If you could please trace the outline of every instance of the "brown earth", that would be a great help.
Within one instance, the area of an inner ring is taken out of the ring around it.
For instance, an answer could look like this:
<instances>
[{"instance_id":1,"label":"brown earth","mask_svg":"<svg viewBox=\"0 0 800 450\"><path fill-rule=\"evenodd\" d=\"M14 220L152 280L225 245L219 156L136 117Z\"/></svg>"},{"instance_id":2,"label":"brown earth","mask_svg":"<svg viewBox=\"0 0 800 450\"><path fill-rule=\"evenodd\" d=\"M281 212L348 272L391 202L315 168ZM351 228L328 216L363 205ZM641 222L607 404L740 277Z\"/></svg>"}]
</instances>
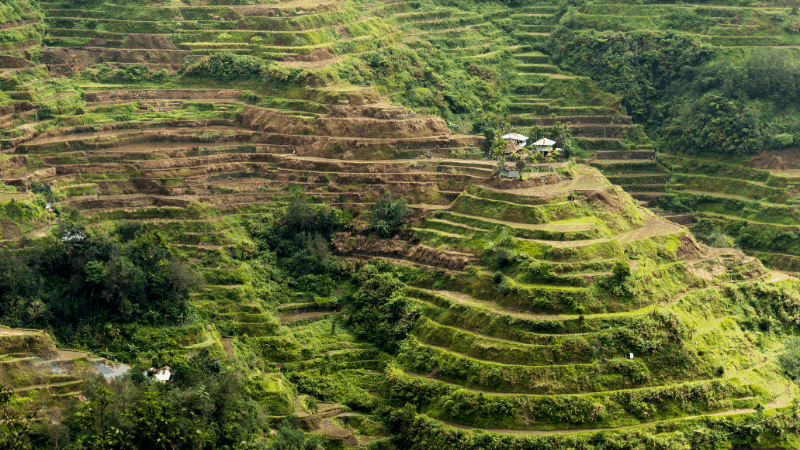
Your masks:
<instances>
[{"instance_id":1,"label":"brown earth","mask_svg":"<svg viewBox=\"0 0 800 450\"><path fill-rule=\"evenodd\" d=\"M544 126L552 126L557 121L572 125L590 124L603 125L632 125L633 123L631 117L627 116L587 115L575 115L571 116L556 116L555 118L545 117L541 117L537 119L538 124Z\"/></svg>"},{"instance_id":2,"label":"brown earth","mask_svg":"<svg viewBox=\"0 0 800 450\"><path fill-rule=\"evenodd\" d=\"M618 234L614 238L621 242L629 242L643 239L653 237L679 233L685 230L685 228L664 219L650 216L646 216L642 227ZM685 243L683 237L681 246L683 255L695 254L695 250L699 251L701 249L692 236Z\"/></svg>"},{"instance_id":3,"label":"brown earth","mask_svg":"<svg viewBox=\"0 0 800 450\"><path fill-rule=\"evenodd\" d=\"M332 108L332 115L322 116L310 123L290 117L277 111L248 106L239 115L238 120L244 127L268 133L279 133L284 134L326 136L356 138L416 138L432 136L449 136L450 131L443 119L432 116L425 116L389 109L383 110L366 107L359 113L351 109L342 108L338 109Z\"/></svg>"},{"instance_id":4,"label":"brown earth","mask_svg":"<svg viewBox=\"0 0 800 450\"><path fill-rule=\"evenodd\" d=\"M312 4L305 0L294 0L264 5L259 5L229 6L236 12L244 16L265 16L270 17L278 15L287 15L281 14L284 10L288 12L292 15L302 15L337 10L339 5L335 2Z\"/></svg>"},{"instance_id":5,"label":"brown earth","mask_svg":"<svg viewBox=\"0 0 800 450\"><path fill-rule=\"evenodd\" d=\"M0 30L3 30L13 28L20 28L30 24L36 23L40 20L36 19L28 19L24 20L16 21L11 21L0 23Z\"/></svg>"},{"instance_id":6,"label":"brown earth","mask_svg":"<svg viewBox=\"0 0 800 450\"><path fill-rule=\"evenodd\" d=\"M27 165L28 161L27 155L12 155L5 159L0 161L0 177L4 177L16 172Z\"/></svg>"},{"instance_id":7,"label":"brown earth","mask_svg":"<svg viewBox=\"0 0 800 450\"><path fill-rule=\"evenodd\" d=\"M49 67L56 69L59 73L67 73L100 63L107 64L119 63L128 64L141 64L163 66L180 66L189 52L185 50L141 50L102 48L79 49L73 48L49 48L41 52L41 62Z\"/></svg>"},{"instance_id":8,"label":"brown earth","mask_svg":"<svg viewBox=\"0 0 800 450\"><path fill-rule=\"evenodd\" d=\"M128 34L127 48L132 49L169 49L174 48L170 38L170 36L165 35L143 34Z\"/></svg>"},{"instance_id":9,"label":"brown earth","mask_svg":"<svg viewBox=\"0 0 800 450\"><path fill-rule=\"evenodd\" d=\"M768 150L752 157L749 162L750 167L758 169L771 170L785 170L800 169L800 148L792 148L794 149L776 150Z\"/></svg>"},{"instance_id":10,"label":"brown earth","mask_svg":"<svg viewBox=\"0 0 800 450\"><path fill-rule=\"evenodd\" d=\"M409 251L408 256L411 260L428 265L447 268L448 269L458 271L462 270L474 259L464 255L456 255L444 252L439 249L422 245L417 245Z\"/></svg>"},{"instance_id":11,"label":"brown earth","mask_svg":"<svg viewBox=\"0 0 800 450\"><path fill-rule=\"evenodd\" d=\"M333 244L335 249L339 254L348 255L356 251L363 253L395 257L402 257L406 255L408 251L409 243L397 237L394 239L377 239L373 236L361 235L354 236L346 232L337 232L334 237Z\"/></svg>"},{"instance_id":12,"label":"brown earth","mask_svg":"<svg viewBox=\"0 0 800 450\"><path fill-rule=\"evenodd\" d=\"M539 177L526 179L527 180L515 180L500 178L494 176L491 178L485 179L481 179L477 182L483 186L489 187L501 190L524 189L547 185L554 185L559 181L559 177L555 174L548 174Z\"/></svg>"},{"instance_id":13,"label":"brown earth","mask_svg":"<svg viewBox=\"0 0 800 450\"><path fill-rule=\"evenodd\" d=\"M14 44L4 45L0 46L0 51L4 51L21 50L33 47L39 44L39 39L33 39L35 40L19 42Z\"/></svg>"},{"instance_id":14,"label":"brown earth","mask_svg":"<svg viewBox=\"0 0 800 450\"><path fill-rule=\"evenodd\" d=\"M606 212L617 213L622 211L623 207L620 203L618 197L614 194L612 189L606 189L602 190L597 190L587 193L584 198L586 202L593 205L602 207Z\"/></svg>"},{"instance_id":15,"label":"brown earth","mask_svg":"<svg viewBox=\"0 0 800 450\"><path fill-rule=\"evenodd\" d=\"M24 68L35 67L35 64L29 61L24 58L19 57L7 56L0 55L0 68Z\"/></svg>"},{"instance_id":16,"label":"brown earth","mask_svg":"<svg viewBox=\"0 0 800 450\"><path fill-rule=\"evenodd\" d=\"M594 160L618 160L641 159L651 159L655 157L655 151L637 151L600 151L594 154L591 159Z\"/></svg>"},{"instance_id":17,"label":"brown earth","mask_svg":"<svg viewBox=\"0 0 800 450\"><path fill-rule=\"evenodd\" d=\"M205 99L227 99L240 100L242 91L236 90L200 89L196 90L180 89L173 89L171 90L120 90L87 92L85 95L85 100L90 103L103 102L111 102L123 100L140 100L149 99L182 100Z\"/></svg>"},{"instance_id":18,"label":"brown earth","mask_svg":"<svg viewBox=\"0 0 800 450\"><path fill-rule=\"evenodd\" d=\"M284 61L295 61L312 62L332 59L336 56L327 50L323 48L318 48L307 54L288 55L283 58Z\"/></svg>"}]
</instances>

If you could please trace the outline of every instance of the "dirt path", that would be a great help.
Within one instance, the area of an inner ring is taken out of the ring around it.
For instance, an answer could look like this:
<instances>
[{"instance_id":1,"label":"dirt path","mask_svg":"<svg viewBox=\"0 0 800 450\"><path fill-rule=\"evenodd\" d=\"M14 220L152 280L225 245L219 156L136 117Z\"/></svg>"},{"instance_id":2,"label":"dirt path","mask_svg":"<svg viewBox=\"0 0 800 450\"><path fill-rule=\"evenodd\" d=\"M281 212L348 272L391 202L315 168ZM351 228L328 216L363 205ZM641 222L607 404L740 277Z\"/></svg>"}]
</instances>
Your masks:
<instances>
[{"instance_id":1,"label":"dirt path","mask_svg":"<svg viewBox=\"0 0 800 450\"><path fill-rule=\"evenodd\" d=\"M447 421L439 421L451 427L466 430L480 430L498 434L513 435L537 435L560 434L569 434L587 432L594 433L604 431L622 430L640 427L660 424L677 420L689 420L709 416L725 416L757 412L756 409L739 409L714 413L689 416L663 420L642 422L638 424L618 427L592 428L547 430L549 431L535 430L494 429L472 427Z\"/></svg>"},{"instance_id":2,"label":"dirt path","mask_svg":"<svg viewBox=\"0 0 800 450\"><path fill-rule=\"evenodd\" d=\"M433 322L438 326L456 329L456 330L467 333L489 340L496 341L508 344L530 346L549 347L549 344L535 344L501 338L489 335L483 334L474 330L464 328L453 325L446 325L429 318ZM559 337L576 336L587 335L591 333L558 334L550 334L528 333L532 335L546 337Z\"/></svg>"},{"instance_id":3,"label":"dirt path","mask_svg":"<svg viewBox=\"0 0 800 450\"><path fill-rule=\"evenodd\" d=\"M415 336L414 337L422 346L437 349L447 354L461 358L480 361L492 364L500 365L506 367L536 367L540 368L545 367L568 366L574 367L587 366L593 366L593 363L571 363L559 364L555 363L537 364L508 364L495 360L480 358L463 353L454 351L448 347L435 345L422 341L419 337Z\"/></svg>"},{"instance_id":4,"label":"dirt path","mask_svg":"<svg viewBox=\"0 0 800 450\"><path fill-rule=\"evenodd\" d=\"M680 193L684 193L698 195L706 195L711 196L738 200L746 202L756 202L767 205L773 205L785 207L785 204L781 204L771 203L765 202L751 198L742 196L717 192L702 191L692 190L677 190L674 192ZM758 184L757 182L752 184Z\"/></svg>"},{"instance_id":5,"label":"dirt path","mask_svg":"<svg viewBox=\"0 0 800 450\"><path fill-rule=\"evenodd\" d=\"M86 357L86 358L90 357L90 354L86 352L82 352L73 350L57 350L58 356L53 359L47 361L56 361L60 362L69 361Z\"/></svg>"},{"instance_id":6,"label":"dirt path","mask_svg":"<svg viewBox=\"0 0 800 450\"><path fill-rule=\"evenodd\" d=\"M491 313L497 315L505 315L530 320L563 320L566 318L559 315L549 315L519 312L504 308L493 302L478 300L465 294L447 291L437 291L424 289L420 289L440 296L459 304L474 307ZM427 302L421 299L417 299L418 301Z\"/></svg>"},{"instance_id":7,"label":"dirt path","mask_svg":"<svg viewBox=\"0 0 800 450\"><path fill-rule=\"evenodd\" d=\"M584 240L562 241L545 240L535 239L528 239L528 240L542 244L548 245L553 247L566 248L575 248L579 247L590 246L610 242L610 239L603 237L604 238L588 239Z\"/></svg>"},{"instance_id":8,"label":"dirt path","mask_svg":"<svg viewBox=\"0 0 800 450\"><path fill-rule=\"evenodd\" d=\"M501 396L515 396L538 397L550 397L554 396L563 397L581 397L599 395L612 395L618 393L651 389L656 389L668 387L676 387L709 381L714 381L710 379L694 380L690 382L667 385L646 386L634 388L618 390L601 391L566 394L535 394L517 393L497 392L475 389L458 384L438 379L428 375L424 375L404 370L403 373L407 376L413 378L431 380L460 389L476 393L483 393L484 395Z\"/></svg>"},{"instance_id":9,"label":"dirt path","mask_svg":"<svg viewBox=\"0 0 800 450\"><path fill-rule=\"evenodd\" d=\"M478 300L465 294L447 291L438 291L419 288L415 288L417 289L441 296L456 303L477 308L496 315L507 315L523 319L532 320L566 320L577 319L579 315L568 315L564 314L552 315L530 313L514 311L500 306L493 302ZM583 319L594 319L620 317L629 317L633 315L641 315L649 313L658 308L665 305L651 305L646 307L629 311L609 313L585 314ZM431 304L431 303L416 297L417 301ZM673 303L672 299L669 303Z\"/></svg>"},{"instance_id":10,"label":"dirt path","mask_svg":"<svg viewBox=\"0 0 800 450\"><path fill-rule=\"evenodd\" d=\"M221 343L224 350L227 356L227 359L231 359L233 356L233 346L232 342L233 338L221 338Z\"/></svg>"},{"instance_id":11,"label":"dirt path","mask_svg":"<svg viewBox=\"0 0 800 450\"><path fill-rule=\"evenodd\" d=\"M409 207L412 208L430 210L446 210L450 208L451 206L450 204L444 205L421 204L408 204Z\"/></svg>"},{"instance_id":12,"label":"dirt path","mask_svg":"<svg viewBox=\"0 0 800 450\"><path fill-rule=\"evenodd\" d=\"M365 254L357 253L352 253L350 258L343 257L339 259L354 259L364 261L370 261L379 260L394 264L419 267L425 268L450 274L460 275L464 272L447 269L442 267L425 264L410 260Z\"/></svg>"},{"instance_id":13,"label":"dirt path","mask_svg":"<svg viewBox=\"0 0 800 450\"><path fill-rule=\"evenodd\" d=\"M593 229L593 224L590 222L551 222L543 224L531 224L494 219L478 216L470 215L453 211L447 211L453 215L501 225L505 225L514 228L533 230L540 230L556 232L573 232L588 231ZM562 242L560 241L542 241L545 242Z\"/></svg>"},{"instance_id":14,"label":"dirt path","mask_svg":"<svg viewBox=\"0 0 800 450\"><path fill-rule=\"evenodd\" d=\"M293 323L304 319L320 317L328 315L335 313L331 311L319 311L317 312L313 312L297 314L293 315L281 316L279 321L283 324Z\"/></svg>"},{"instance_id":15,"label":"dirt path","mask_svg":"<svg viewBox=\"0 0 800 450\"><path fill-rule=\"evenodd\" d=\"M186 127L164 128L148 128L144 127L137 129L117 129L94 132L82 133L82 132L39 138L27 143L35 145L80 140L89 140L109 136L126 136L140 134L144 132L158 133L159 132L168 131L172 134L176 134L182 132L193 132L204 133L210 131L252 131L240 128L221 126L207 126L205 127Z\"/></svg>"},{"instance_id":16,"label":"dirt path","mask_svg":"<svg viewBox=\"0 0 800 450\"><path fill-rule=\"evenodd\" d=\"M343 61L350 55L348 54L334 57L332 58L315 61L279 61L278 64L284 67L289 68L319 70L324 69L330 65Z\"/></svg>"},{"instance_id":17,"label":"dirt path","mask_svg":"<svg viewBox=\"0 0 800 450\"><path fill-rule=\"evenodd\" d=\"M0 336L12 336L35 335L39 335L42 333L35 330L15 329L3 327L0 327Z\"/></svg>"},{"instance_id":18,"label":"dirt path","mask_svg":"<svg viewBox=\"0 0 800 450\"><path fill-rule=\"evenodd\" d=\"M614 236L613 239L622 242L631 242L657 236L661 236L678 233L684 230L685 228L667 220L651 216L646 216L642 227L637 229L627 231Z\"/></svg>"}]
</instances>

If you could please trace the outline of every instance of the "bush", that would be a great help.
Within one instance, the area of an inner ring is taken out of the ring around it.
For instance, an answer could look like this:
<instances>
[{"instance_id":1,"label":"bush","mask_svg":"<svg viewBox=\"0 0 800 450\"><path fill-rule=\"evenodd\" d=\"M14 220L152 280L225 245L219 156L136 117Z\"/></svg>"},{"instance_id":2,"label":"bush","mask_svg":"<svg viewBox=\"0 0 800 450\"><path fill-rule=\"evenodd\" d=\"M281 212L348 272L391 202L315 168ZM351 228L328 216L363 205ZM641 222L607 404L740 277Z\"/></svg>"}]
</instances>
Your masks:
<instances>
[{"instance_id":1,"label":"bush","mask_svg":"<svg viewBox=\"0 0 800 450\"><path fill-rule=\"evenodd\" d=\"M165 236L158 232L136 233L134 238L124 243L105 237L91 235L80 223L61 221L53 230L51 236L19 252L0 251L0 321L8 326L52 327L59 338L67 342L86 339L83 344L93 348L100 344L90 332L93 327L102 328L105 323L127 324L131 323L156 324L174 323L187 312L190 289L199 283L199 275L174 256ZM83 332L75 332L85 325Z\"/></svg>"},{"instance_id":2,"label":"bush","mask_svg":"<svg viewBox=\"0 0 800 450\"><path fill-rule=\"evenodd\" d=\"M697 37L673 32L645 31L623 32L598 32L594 30L578 31L562 28L555 31L551 37L549 53L554 57L554 63L574 73L592 77L604 91L623 95L622 103L636 122L643 123L652 118L659 111L651 105L659 100L668 86L680 76L682 67L699 65L709 60L713 50L711 45L699 41ZM674 21L682 23L685 19L676 17Z\"/></svg>"},{"instance_id":3,"label":"bush","mask_svg":"<svg viewBox=\"0 0 800 450\"><path fill-rule=\"evenodd\" d=\"M53 194L52 189L50 185L42 182L35 181L31 183L31 189L33 193L45 195L46 198L51 199L53 198Z\"/></svg>"},{"instance_id":4,"label":"bush","mask_svg":"<svg viewBox=\"0 0 800 450\"><path fill-rule=\"evenodd\" d=\"M612 276L599 277L596 283L598 286L608 291L615 296L621 298L630 298L633 294L632 278L630 266L626 261L617 261L612 268Z\"/></svg>"},{"instance_id":5,"label":"bush","mask_svg":"<svg viewBox=\"0 0 800 450\"><path fill-rule=\"evenodd\" d=\"M252 236L259 242L262 248L274 251L280 256L290 256L298 251L307 250L309 241L316 240L316 235L329 242L334 232L344 227L348 222L343 212L332 208L327 205L316 205L309 203L308 199L301 195L296 195L288 206L275 213L264 214L258 222L253 224L250 231Z\"/></svg>"},{"instance_id":6,"label":"bush","mask_svg":"<svg viewBox=\"0 0 800 450\"><path fill-rule=\"evenodd\" d=\"M374 266L366 265L355 275L355 280L360 287L356 292L346 298L347 307L345 315L345 324L349 326L358 337L374 343L386 351L392 353L398 350L400 341L404 340L416 322L419 315L412 307L405 295L405 285L390 273L378 273Z\"/></svg>"},{"instance_id":7,"label":"bush","mask_svg":"<svg viewBox=\"0 0 800 450\"><path fill-rule=\"evenodd\" d=\"M191 74L202 76L207 76L218 80L227 82L257 77L260 73L265 64L263 60L249 56L242 55L238 55L228 52L221 52L204 58L197 64L190 69Z\"/></svg>"},{"instance_id":8,"label":"bush","mask_svg":"<svg viewBox=\"0 0 800 450\"><path fill-rule=\"evenodd\" d=\"M385 192L382 198L373 207L371 213L372 228L379 234L388 237L394 236L398 230L406 225L406 218L412 213L405 199L393 199L391 192Z\"/></svg>"},{"instance_id":9,"label":"bush","mask_svg":"<svg viewBox=\"0 0 800 450\"><path fill-rule=\"evenodd\" d=\"M785 371L792 379L796 379L800 378L800 338L794 338L785 343L786 352L780 355L779 359Z\"/></svg>"},{"instance_id":10,"label":"bush","mask_svg":"<svg viewBox=\"0 0 800 450\"><path fill-rule=\"evenodd\" d=\"M504 276L502 272L498 271L494 274L493 278L493 282L496 284L497 284L501 283L504 279Z\"/></svg>"},{"instance_id":11,"label":"bush","mask_svg":"<svg viewBox=\"0 0 800 450\"><path fill-rule=\"evenodd\" d=\"M692 227L691 231L699 241L712 247L723 248L727 248L733 246L733 239L722 231L716 222L705 218L701 218L696 225Z\"/></svg>"},{"instance_id":12,"label":"bush","mask_svg":"<svg viewBox=\"0 0 800 450\"><path fill-rule=\"evenodd\" d=\"M497 293L504 296L509 294L511 291L511 286L509 281L505 278L503 278L500 282L496 284L495 288Z\"/></svg>"},{"instance_id":13,"label":"bush","mask_svg":"<svg viewBox=\"0 0 800 450\"><path fill-rule=\"evenodd\" d=\"M739 156L756 154L761 151L764 145L764 138L762 132L762 119L758 107L746 106L740 102L717 93L708 93L696 100L677 105L673 110L671 119L667 122L664 130L670 146L678 151L693 153L719 153Z\"/></svg>"},{"instance_id":14,"label":"bush","mask_svg":"<svg viewBox=\"0 0 800 450\"><path fill-rule=\"evenodd\" d=\"M768 139L768 143L769 147L776 149L780 149L789 147L794 141L794 136L789 133L781 133L779 134L771 135Z\"/></svg>"}]
</instances>

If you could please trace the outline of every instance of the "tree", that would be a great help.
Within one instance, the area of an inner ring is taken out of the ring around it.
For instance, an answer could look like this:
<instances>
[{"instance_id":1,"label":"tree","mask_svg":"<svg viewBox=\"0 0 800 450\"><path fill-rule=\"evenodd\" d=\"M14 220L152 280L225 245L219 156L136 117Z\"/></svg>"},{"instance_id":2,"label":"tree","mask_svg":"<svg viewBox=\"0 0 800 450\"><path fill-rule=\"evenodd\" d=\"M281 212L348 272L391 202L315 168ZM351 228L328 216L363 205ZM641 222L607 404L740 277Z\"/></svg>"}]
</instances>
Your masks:
<instances>
[{"instance_id":1,"label":"tree","mask_svg":"<svg viewBox=\"0 0 800 450\"><path fill-rule=\"evenodd\" d=\"M393 199L391 192L385 192L382 197L373 207L370 214L373 229L379 234L385 237L390 237L395 234L398 230L406 225L406 219L412 213L406 201L404 198Z\"/></svg>"},{"instance_id":2,"label":"tree","mask_svg":"<svg viewBox=\"0 0 800 450\"><path fill-rule=\"evenodd\" d=\"M133 449L133 437L111 424L113 418L111 412L113 401L111 392L106 388L101 386L95 389L97 399L84 402L79 406L79 410L76 414L77 421L85 433L77 441L80 446L85 446L94 450L118 450Z\"/></svg>"},{"instance_id":3,"label":"tree","mask_svg":"<svg viewBox=\"0 0 800 450\"><path fill-rule=\"evenodd\" d=\"M395 352L398 348L398 343L406 338L416 321L418 314L412 307L405 295L405 285L393 275L388 273L378 273L374 266L366 265L356 275L356 280L359 286L358 290L345 300L348 304L345 317L345 322L358 337L371 341L388 352Z\"/></svg>"},{"instance_id":4,"label":"tree","mask_svg":"<svg viewBox=\"0 0 800 450\"><path fill-rule=\"evenodd\" d=\"M304 433L299 427L299 423L296 417L291 416L284 420L279 430L275 440L269 448L269 450L325 450L317 437L313 436L307 439Z\"/></svg>"},{"instance_id":5,"label":"tree","mask_svg":"<svg viewBox=\"0 0 800 450\"><path fill-rule=\"evenodd\" d=\"M484 140L481 144L486 154L490 154L494 145L495 140L498 134L494 128L487 128L483 131L484 135Z\"/></svg>"},{"instance_id":6,"label":"tree","mask_svg":"<svg viewBox=\"0 0 800 450\"><path fill-rule=\"evenodd\" d=\"M499 138L494 144L492 147L492 153L498 158L503 156L505 152L505 150L507 143L505 139Z\"/></svg>"},{"instance_id":7,"label":"tree","mask_svg":"<svg viewBox=\"0 0 800 450\"><path fill-rule=\"evenodd\" d=\"M167 450L175 449L182 440L181 432L177 424L178 418L169 413L168 409L170 405L162 399L160 392L147 391L133 414L136 424L137 436L140 441L140 448Z\"/></svg>"},{"instance_id":8,"label":"tree","mask_svg":"<svg viewBox=\"0 0 800 450\"><path fill-rule=\"evenodd\" d=\"M786 343L785 346L786 352L780 355L779 359L785 371L792 379L796 379L800 378L800 338L793 338Z\"/></svg>"},{"instance_id":9,"label":"tree","mask_svg":"<svg viewBox=\"0 0 800 450\"><path fill-rule=\"evenodd\" d=\"M537 141L542 138L543 129L540 125L536 124L530 129L529 135L530 133L530 138L533 142Z\"/></svg>"},{"instance_id":10,"label":"tree","mask_svg":"<svg viewBox=\"0 0 800 450\"><path fill-rule=\"evenodd\" d=\"M0 385L0 448L8 450L28 450L32 448L30 438L31 425L36 415L36 412L28 415L21 414L19 403L12 397L12 392L4 385Z\"/></svg>"}]
</instances>

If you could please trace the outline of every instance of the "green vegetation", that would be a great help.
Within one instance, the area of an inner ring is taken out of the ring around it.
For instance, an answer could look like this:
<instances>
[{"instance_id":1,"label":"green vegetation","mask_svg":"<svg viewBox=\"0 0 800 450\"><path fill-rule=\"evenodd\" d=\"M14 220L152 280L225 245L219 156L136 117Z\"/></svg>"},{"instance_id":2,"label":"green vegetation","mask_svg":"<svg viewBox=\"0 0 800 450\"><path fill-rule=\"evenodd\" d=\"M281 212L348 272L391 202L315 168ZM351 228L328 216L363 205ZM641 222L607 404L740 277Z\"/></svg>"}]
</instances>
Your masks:
<instances>
[{"instance_id":1,"label":"green vegetation","mask_svg":"<svg viewBox=\"0 0 800 450\"><path fill-rule=\"evenodd\" d=\"M687 449L799 448L797 398L800 287L786 271L800 273L797 84L798 12L789 3L757 4L747 0L699 4L454 0L381 2L306 0L298 2L10 0L0 5L0 357L0 448L310 449ZM563 153L518 149L505 134L552 139ZM107 382L96 373L102 357L131 366L127 374ZM173 377L163 384L143 375L168 366ZM520 180L498 177L517 168Z\"/></svg>"},{"instance_id":2,"label":"green vegetation","mask_svg":"<svg viewBox=\"0 0 800 450\"><path fill-rule=\"evenodd\" d=\"M40 327L46 324L54 328L56 337L71 346L98 350L107 344L108 330L117 327L115 333L134 333L139 325L174 324L187 315L189 290L198 283L197 276L183 263L176 258L164 235L156 232L145 233L124 226L117 229L113 236L93 235L80 223L64 221L54 228L50 237L33 247L20 251L2 250L3 270L0 280L3 324L17 327ZM98 341L97 336L107 336Z\"/></svg>"},{"instance_id":3,"label":"green vegetation","mask_svg":"<svg viewBox=\"0 0 800 450\"><path fill-rule=\"evenodd\" d=\"M393 199L391 193L387 192L372 208L372 227L378 234L389 237L395 234L398 230L406 225L407 217L411 212L405 199Z\"/></svg>"}]
</instances>

